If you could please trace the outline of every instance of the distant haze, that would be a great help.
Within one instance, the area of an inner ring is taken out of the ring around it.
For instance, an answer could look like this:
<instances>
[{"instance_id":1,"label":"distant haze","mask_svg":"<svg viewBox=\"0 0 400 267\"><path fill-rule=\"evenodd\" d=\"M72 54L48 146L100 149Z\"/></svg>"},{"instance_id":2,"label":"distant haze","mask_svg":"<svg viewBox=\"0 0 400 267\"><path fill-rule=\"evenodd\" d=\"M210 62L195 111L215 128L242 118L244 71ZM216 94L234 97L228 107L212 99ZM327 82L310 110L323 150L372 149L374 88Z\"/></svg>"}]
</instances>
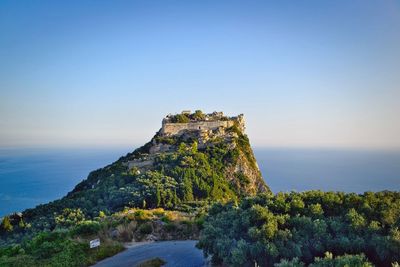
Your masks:
<instances>
[{"instance_id":1,"label":"distant haze","mask_svg":"<svg viewBox=\"0 0 400 267\"><path fill-rule=\"evenodd\" d=\"M160 127L163 116L186 109L201 109L206 112L223 111L230 116L244 113L251 142L253 146L304 147L338 147L392 149L400 149L400 1L342 1L278 1L274 3L262 1L38 1L0 1L0 147L40 146L113 146L140 145L149 140Z\"/></svg>"}]
</instances>

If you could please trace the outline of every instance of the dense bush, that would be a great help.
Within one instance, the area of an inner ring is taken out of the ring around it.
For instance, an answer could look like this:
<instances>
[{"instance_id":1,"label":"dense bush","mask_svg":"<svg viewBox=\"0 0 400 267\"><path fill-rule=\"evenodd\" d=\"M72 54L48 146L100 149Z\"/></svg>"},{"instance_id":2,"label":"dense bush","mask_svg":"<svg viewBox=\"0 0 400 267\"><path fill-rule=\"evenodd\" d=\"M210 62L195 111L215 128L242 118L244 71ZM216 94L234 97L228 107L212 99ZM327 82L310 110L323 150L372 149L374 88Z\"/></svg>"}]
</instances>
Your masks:
<instances>
[{"instance_id":1,"label":"dense bush","mask_svg":"<svg viewBox=\"0 0 400 267\"><path fill-rule=\"evenodd\" d=\"M151 234L153 230L152 225L148 223L147 223L140 225L138 229L140 233L144 235L149 234Z\"/></svg>"},{"instance_id":2,"label":"dense bush","mask_svg":"<svg viewBox=\"0 0 400 267\"><path fill-rule=\"evenodd\" d=\"M99 232L101 227L99 222L95 221L85 221L81 223L80 223L74 227L71 231L71 232L73 235L77 235L88 236L96 234Z\"/></svg>"},{"instance_id":3,"label":"dense bush","mask_svg":"<svg viewBox=\"0 0 400 267\"><path fill-rule=\"evenodd\" d=\"M189 117L185 114L178 114L173 117L172 118L172 122L181 123L186 123L190 122L190 121Z\"/></svg>"},{"instance_id":4,"label":"dense bush","mask_svg":"<svg viewBox=\"0 0 400 267\"><path fill-rule=\"evenodd\" d=\"M107 242L103 243L98 249L94 250L89 248L89 240L82 239L82 236L78 239L71 238L79 233L85 234L95 234L94 230L99 229L99 224L95 222L90 221L81 223L70 230L57 230L50 232L42 232L38 234L31 240L27 240L19 245L4 247L0 250L0 266L88 266L103 258L113 255L121 251L124 248L119 243Z\"/></svg>"},{"instance_id":5,"label":"dense bush","mask_svg":"<svg viewBox=\"0 0 400 267\"><path fill-rule=\"evenodd\" d=\"M340 256L333 258L332 253L326 252L324 258L316 257L313 264L312 262L308 267L372 267L373 265L367 260L363 254L355 255L346 255ZM290 260L283 259L278 263L274 264L275 267L303 267L306 265L297 258Z\"/></svg>"},{"instance_id":6,"label":"dense bush","mask_svg":"<svg viewBox=\"0 0 400 267\"><path fill-rule=\"evenodd\" d=\"M201 234L199 245L207 253L212 255L215 262L222 262L234 266L253 266L255 261L262 266L271 266L279 263L283 266L302 266L302 264L314 264L310 266L345 266L346 261L349 266L370 266L362 256L352 256L352 254L364 254L369 261L380 266L391 266L392 262L400 262L400 192L386 192L374 193L368 192L361 195L318 191L309 191L301 193L279 193L275 196L266 194L251 198L244 199L239 206L232 204L223 205L217 204L213 206L203 225L204 229ZM322 258L326 252L330 252L331 257ZM348 253L348 256L337 257Z\"/></svg>"}]
</instances>

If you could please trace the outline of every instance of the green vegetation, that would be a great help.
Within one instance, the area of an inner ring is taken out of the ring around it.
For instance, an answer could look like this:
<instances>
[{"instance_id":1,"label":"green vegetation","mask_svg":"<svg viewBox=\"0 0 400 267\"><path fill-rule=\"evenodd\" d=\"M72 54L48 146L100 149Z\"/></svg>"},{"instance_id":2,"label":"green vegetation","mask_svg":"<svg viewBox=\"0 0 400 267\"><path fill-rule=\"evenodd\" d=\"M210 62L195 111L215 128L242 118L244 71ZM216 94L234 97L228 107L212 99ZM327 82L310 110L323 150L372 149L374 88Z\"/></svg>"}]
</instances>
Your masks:
<instances>
[{"instance_id":1,"label":"green vegetation","mask_svg":"<svg viewBox=\"0 0 400 267\"><path fill-rule=\"evenodd\" d=\"M189 114L184 113L172 115L171 114L168 118L169 122L174 123L187 123L191 121L202 121L206 119L211 120L221 120L225 121L229 120L229 118L221 113L217 113L217 112L210 114L206 114L201 111L201 110L197 110L193 113Z\"/></svg>"},{"instance_id":2,"label":"green vegetation","mask_svg":"<svg viewBox=\"0 0 400 267\"><path fill-rule=\"evenodd\" d=\"M174 119L172 122L181 123L188 123L190 121L189 117L185 114L178 114L174 116L175 121Z\"/></svg>"},{"instance_id":3,"label":"green vegetation","mask_svg":"<svg viewBox=\"0 0 400 267\"><path fill-rule=\"evenodd\" d=\"M361 195L318 191L310 191L301 193L294 193L262 194L256 197L243 199L239 205L229 204L217 204L212 207L203 225L199 245L207 253L212 255L214 262L219 263L223 262L230 266L253 266L255 261L262 266L342 266L371 266L375 264L379 266L390 266L400 261L400 193L387 191L375 193L367 192Z\"/></svg>"},{"instance_id":4,"label":"green vegetation","mask_svg":"<svg viewBox=\"0 0 400 267\"><path fill-rule=\"evenodd\" d=\"M1 226L2 230L7 232L11 232L13 229L13 227L10 221L10 218L7 216L5 216L2 221ZM21 219L21 226L25 226L22 224L23 222Z\"/></svg>"},{"instance_id":5,"label":"green vegetation","mask_svg":"<svg viewBox=\"0 0 400 267\"><path fill-rule=\"evenodd\" d=\"M214 263L232 266L254 266L255 262L261 266L374 266L396 266L400 259L400 192L365 193L361 195L318 191L284 193L272 194L262 180L248 138L240 129L239 125L235 125L208 137L206 146L196 133L191 132L177 136L157 135L148 143L110 165L90 173L87 179L78 184L66 197L21 213L11 214L2 219L0 227L0 266L88 266L99 260L117 253L123 249L122 242L153 240L200 239L199 246L212 257ZM181 114L168 118L177 122L204 119L205 114L197 110L194 114ZM166 152L154 154L149 152L156 145L167 145ZM89 249L89 241L100 237L101 245L96 249ZM157 259L146 264L161 264Z\"/></svg>"},{"instance_id":6,"label":"green vegetation","mask_svg":"<svg viewBox=\"0 0 400 267\"><path fill-rule=\"evenodd\" d=\"M42 232L37 235L31 240L26 240L20 244L1 248L0 251L0 266L88 266L102 259L115 254L123 250L123 247L120 243L102 239L102 245L97 249L89 249L89 239L84 239L76 235L76 229L68 230L57 230L50 232Z\"/></svg>"},{"instance_id":7,"label":"green vegetation","mask_svg":"<svg viewBox=\"0 0 400 267\"><path fill-rule=\"evenodd\" d=\"M346 254L342 256L333 257L332 253L326 252L324 258L315 257L315 262L308 265L308 266L313 267L348 267L352 266L359 267L372 267L373 265L367 260L363 254L355 255L348 255ZM295 259L289 260L284 259L274 265L276 267L303 267L306 265L297 258L293 258Z\"/></svg>"},{"instance_id":8,"label":"green vegetation","mask_svg":"<svg viewBox=\"0 0 400 267\"><path fill-rule=\"evenodd\" d=\"M226 135L208 139L207 147L198 145L199 137L195 134L187 134L176 136L168 136L157 134L150 142L121 158L112 164L90 173L87 179L78 184L66 197L17 214L12 214L3 218L0 229L0 266L17 266L27 264L33 266L87 266L103 258L114 254L123 249L122 242L149 240L164 240L197 239L203 226L207 208L216 201L223 203L230 201L237 201L248 193L246 189L253 182L241 171L234 170L239 161L246 166L255 166L255 161L247 137L236 128L226 129ZM204 120L206 115L197 110L194 114L180 114L173 117L176 122L186 122L190 120ZM169 145L171 149L166 152L150 155L150 149L157 144ZM99 249L89 249L89 240L100 237L102 243ZM152 162L145 168L140 166L128 167L128 162ZM253 170L266 189L257 168ZM261 187L252 187L253 195ZM73 256L75 261L67 262Z\"/></svg>"},{"instance_id":9,"label":"green vegetation","mask_svg":"<svg viewBox=\"0 0 400 267\"><path fill-rule=\"evenodd\" d=\"M165 265L166 263L165 261L159 258L155 258L153 259L147 260L139 264L137 267L159 267Z\"/></svg>"},{"instance_id":10,"label":"green vegetation","mask_svg":"<svg viewBox=\"0 0 400 267\"><path fill-rule=\"evenodd\" d=\"M228 142L220 139L213 140L212 145L199 149L196 140L190 139L176 138L176 150L171 152L156 154L151 170L140 173L137 168L129 171L123 162L140 157L145 153L147 145L108 166L90 173L87 179L78 184L74 190L62 199L24 211L22 216L5 217L0 228L1 245L21 242L24 237L33 236L41 231L51 231L60 226L67 227L74 225L86 220L90 220L120 211L126 207L151 209L161 207L189 212L215 201L225 201L236 200L247 193L242 189L248 186L249 180L244 173L233 174L234 180L229 181L226 177L227 167L234 165L241 155L252 164L256 163L246 136L241 134L233 140ZM232 142L239 144L232 148Z\"/></svg>"},{"instance_id":11,"label":"green vegetation","mask_svg":"<svg viewBox=\"0 0 400 267\"><path fill-rule=\"evenodd\" d=\"M201 110L196 110L194 114L192 116L194 120L204 120L206 116Z\"/></svg>"},{"instance_id":12,"label":"green vegetation","mask_svg":"<svg viewBox=\"0 0 400 267\"><path fill-rule=\"evenodd\" d=\"M61 215L57 216L57 227L52 231L46 231L38 233L31 239L27 238L19 244L0 247L0 266L88 266L100 260L113 255L123 250L122 242L141 241L151 236L159 240L194 239L198 238L199 230L198 222L204 213L189 214L177 211L169 211L160 208L152 210L127 209L109 216L100 216L93 220L75 220L81 218L79 210L65 209ZM89 249L89 241L96 238L100 238L102 244L97 248Z\"/></svg>"}]
</instances>

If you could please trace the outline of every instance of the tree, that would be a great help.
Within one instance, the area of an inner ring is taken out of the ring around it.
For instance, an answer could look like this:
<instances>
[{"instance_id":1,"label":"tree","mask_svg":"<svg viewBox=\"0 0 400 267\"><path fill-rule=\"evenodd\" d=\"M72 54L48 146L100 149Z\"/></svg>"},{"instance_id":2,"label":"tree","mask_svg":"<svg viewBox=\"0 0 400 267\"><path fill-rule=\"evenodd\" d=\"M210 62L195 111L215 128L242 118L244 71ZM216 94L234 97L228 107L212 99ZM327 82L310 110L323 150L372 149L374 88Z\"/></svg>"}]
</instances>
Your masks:
<instances>
[{"instance_id":1,"label":"tree","mask_svg":"<svg viewBox=\"0 0 400 267\"><path fill-rule=\"evenodd\" d=\"M159 187L157 185L156 192L156 206L159 207L160 207L161 203L161 195Z\"/></svg>"},{"instance_id":2,"label":"tree","mask_svg":"<svg viewBox=\"0 0 400 267\"><path fill-rule=\"evenodd\" d=\"M11 232L13 229L13 227L10 221L10 218L7 216L6 215L3 219L2 223L1 225L4 230L8 232Z\"/></svg>"},{"instance_id":3,"label":"tree","mask_svg":"<svg viewBox=\"0 0 400 267\"><path fill-rule=\"evenodd\" d=\"M309 211L310 209L311 216L322 216L324 212L322 208L321 204L317 203L318 204L311 204L309 207Z\"/></svg>"},{"instance_id":4,"label":"tree","mask_svg":"<svg viewBox=\"0 0 400 267\"><path fill-rule=\"evenodd\" d=\"M106 216L105 212L103 211L99 211L99 217L101 218L105 218Z\"/></svg>"},{"instance_id":5,"label":"tree","mask_svg":"<svg viewBox=\"0 0 400 267\"><path fill-rule=\"evenodd\" d=\"M400 261L400 232L399 228L400 218L399 214L400 192L390 192L366 193L362 195L347 194L340 192L311 191L299 193L279 193L274 196L261 195L254 197L242 199L238 207L234 207L229 204L221 204L215 205L209 210L209 214L205 219L199 245L207 253L228 265L249 265L256 260L261 266L310 266L315 267L348 266L368 267L372 266L371 262L377 266L389 266ZM393 223L389 226L381 214L382 210L391 214ZM238 240L245 240L248 250L237 249ZM323 258L317 258L327 251L332 251ZM333 255L344 255L334 257Z\"/></svg>"},{"instance_id":6,"label":"tree","mask_svg":"<svg viewBox=\"0 0 400 267\"><path fill-rule=\"evenodd\" d=\"M373 265L366 259L364 254L358 255L346 255L335 257L333 257L332 253L328 252L326 252L324 258L317 258L315 259L315 263L308 265L311 267L321 267L342 266L348 266L367 267L373 267Z\"/></svg>"},{"instance_id":7,"label":"tree","mask_svg":"<svg viewBox=\"0 0 400 267\"><path fill-rule=\"evenodd\" d=\"M191 150L192 154L196 154L198 151L198 144L196 140L195 143L194 141L191 147Z\"/></svg>"},{"instance_id":8,"label":"tree","mask_svg":"<svg viewBox=\"0 0 400 267\"><path fill-rule=\"evenodd\" d=\"M186 144L182 142L182 143L179 144L178 151L177 149L178 154L182 155L186 153L187 149L187 148Z\"/></svg>"},{"instance_id":9,"label":"tree","mask_svg":"<svg viewBox=\"0 0 400 267\"><path fill-rule=\"evenodd\" d=\"M291 259L293 260L282 259L279 263L275 263L274 266L275 267L303 267L306 265L302 262L298 260L300 259L296 258Z\"/></svg>"},{"instance_id":10,"label":"tree","mask_svg":"<svg viewBox=\"0 0 400 267\"><path fill-rule=\"evenodd\" d=\"M25 224L22 218L21 218L18 225L22 230L23 227L24 229L26 225Z\"/></svg>"},{"instance_id":11,"label":"tree","mask_svg":"<svg viewBox=\"0 0 400 267\"><path fill-rule=\"evenodd\" d=\"M365 218L360 214L353 208L352 207L346 215L346 218L354 228L360 228L364 226L365 226Z\"/></svg>"},{"instance_id":12,"label":"tree","mask_svg":"<svg viewBox=\"0 0 400 267\"><path fill-rule=\"evenodd\" d=\"M203 120L205 118L205 114L200 110L196 110L194 114L193 113L193 118L196 120Z\"/></svg>"},{"instance_id":13,"label":"tree","mask_svg":"<svg viewBox=\"0 0 400 267\"><path fill-rule=\"evenodd\" d=\"M190 122L190 120L187 116L186 114L177 114L176 117L176 122L181 123L186 123Z\"/></svg>"},{"instance_id":14,"label":"tree","mask_svg":"<svg viewBox=\"0 0 400 267\"><path fill-rule=\"evenodd\" d=\"M183 179L182 185L183 199L185 201L193 201L193 191L191 179L185 175Z\"/></svg>"},{"instance_id":15,"label":"tree","mask_svg":"<svg viewBox=\"0 0 400 267\"><path fill-rule=\"evenodd\" d=\"M65 227L74 226L81 222L85 220L85 216L81 209L76 209L67 208L63 209L62 213L58 215L56 213L55 218L56 225L57 224Z\"/></svg>"}]
</instances>

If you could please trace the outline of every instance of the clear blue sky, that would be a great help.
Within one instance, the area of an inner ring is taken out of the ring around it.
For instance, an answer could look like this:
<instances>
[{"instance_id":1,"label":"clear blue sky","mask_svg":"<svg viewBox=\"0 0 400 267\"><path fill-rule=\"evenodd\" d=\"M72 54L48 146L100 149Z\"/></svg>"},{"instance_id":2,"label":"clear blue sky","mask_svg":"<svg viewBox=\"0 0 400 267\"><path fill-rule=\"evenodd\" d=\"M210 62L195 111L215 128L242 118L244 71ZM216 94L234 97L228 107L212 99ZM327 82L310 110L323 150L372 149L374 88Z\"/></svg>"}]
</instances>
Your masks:
<instances>
[{"instance_id":1,"label":"clear blue sky","mask_svg":"<svg viewBox=\"0 0 400 267\"><path fill-rule=\"evenodd\" d=\"M230 115L244 113L247 121L247 131L254 146L400 148L400 1L390 1L157 1L4 1L0 1L0 146L97 146L136 145L148 141L159 128L164 115L187 109L208 111L220 110Z\"/></svg>"}]
</instances>

